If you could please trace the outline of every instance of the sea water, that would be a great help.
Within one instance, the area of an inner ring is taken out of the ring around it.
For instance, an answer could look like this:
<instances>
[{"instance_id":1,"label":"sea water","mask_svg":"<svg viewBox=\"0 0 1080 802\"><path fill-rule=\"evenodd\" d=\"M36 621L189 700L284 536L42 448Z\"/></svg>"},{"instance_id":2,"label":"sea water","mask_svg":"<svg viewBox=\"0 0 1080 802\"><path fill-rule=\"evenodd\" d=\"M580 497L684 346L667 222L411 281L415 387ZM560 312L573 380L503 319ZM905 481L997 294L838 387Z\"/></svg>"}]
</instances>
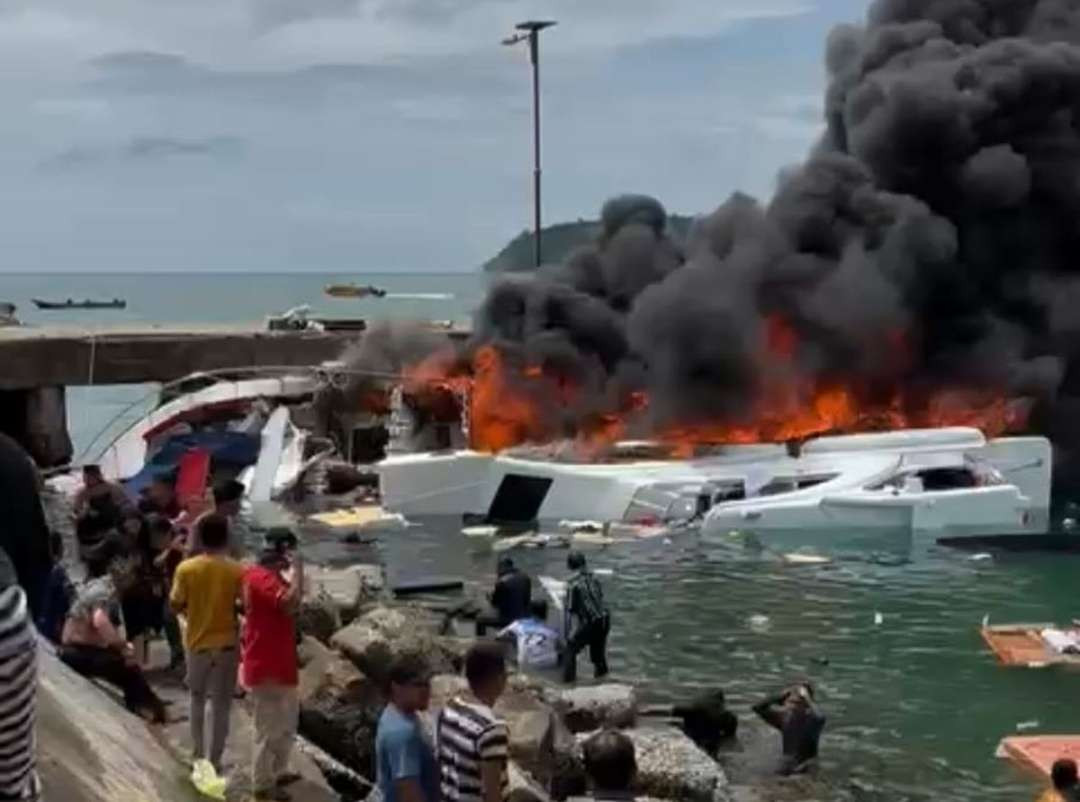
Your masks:
<instances>
[{"instance_id":1,"label":"sea water","mask_svg":"<svg viewBox=\"0 0 1080 802\"><path fill-rule=\"evenodd\" d=\"M1077 611L1078 558L1062 555L999 555L987 560L944 549L925 550L909 562L892 553L886 561L870 553L827 564L786 565L772 557L743 549L730 539L683 533L669 539L615 546L589 553L593 566L613 571L604 581L615 614L610 657L614 679L634 683L648 700L682 700L702 688L723 687L733 709L745 720L754 701L796 678L811 678L829 720L822 746L823 777L847 799L952 801L1032 799L1038 783L993 756L998 739L1023 728L1024 734L1080 732L1080 674L1058 669L1034 670L1002 668L982 645L977 628L987 613L993 621L1068 621ZM479 275L71 275L0 275L0 299L15 302L27 322L250 322L306 302L317 313L337 317L463 319L481 299L485 279ZM441 519L384 535L374 547L347 546L330 534L307 545L315 557L340 562L383 558L394 581L453 573L479 583L491 582L496 556L488 540L463 536L460 521ZM153 387L70 389L69 414L76 444L82 449L103 424ZM127 298L126 311L44 313L32 308L30 298ZM520 550L511 553L520 566L534 575L565 576L564 550ZM377 284L392 293L385 299L335 300L323 296L323 285L341 281Z\"/></svg>"}]
</instances>

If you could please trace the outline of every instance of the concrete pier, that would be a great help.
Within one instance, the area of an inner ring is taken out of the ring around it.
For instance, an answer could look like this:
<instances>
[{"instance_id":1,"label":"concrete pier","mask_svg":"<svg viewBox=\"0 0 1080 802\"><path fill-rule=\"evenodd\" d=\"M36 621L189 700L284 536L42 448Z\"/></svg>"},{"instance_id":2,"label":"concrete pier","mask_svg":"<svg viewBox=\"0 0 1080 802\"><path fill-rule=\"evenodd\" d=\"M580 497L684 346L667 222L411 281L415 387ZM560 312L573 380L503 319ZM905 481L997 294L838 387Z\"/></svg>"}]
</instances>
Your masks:
<instances>
[{"instance_id":1,"label":"concrete pier","mask_svg":"<svg viewBox=\"0 0 1080 802\"><path fill-rule=\"evenodd\" d=\"M263 325L205 325L92 327L64 326L0 328L0 390L25 390L48 386L59 387L172 381L194 372L239 367L310 365L337 358L347 346L362 336L362 332L305 332L267 331Z\"/></svg>"}]
</instances>

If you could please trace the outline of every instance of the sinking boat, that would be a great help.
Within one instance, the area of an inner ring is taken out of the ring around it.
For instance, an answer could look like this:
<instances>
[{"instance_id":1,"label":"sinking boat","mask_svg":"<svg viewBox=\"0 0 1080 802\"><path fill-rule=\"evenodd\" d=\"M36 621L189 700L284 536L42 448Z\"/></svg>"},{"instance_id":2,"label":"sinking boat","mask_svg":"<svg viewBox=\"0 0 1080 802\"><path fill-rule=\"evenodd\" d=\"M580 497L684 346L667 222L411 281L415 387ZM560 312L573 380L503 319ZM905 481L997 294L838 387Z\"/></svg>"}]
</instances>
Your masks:
<instances>
[{"instance_id":1,"label":"sinking boat","mask_svg":"<svg viewBox=\"0 0 1080 802\"><path fill-rule=\"evenodd\" d=\"M325 294L331 297L340 298L362 298L371 297L382 298L387 294L387 290L371 285L359 285L351 284L335 284L327 285L324 289Z\"/></svg>"},{"instance_id":2,"label":"sinking boat","mask_svg":"<svg viewBox=\"0 0 1080 802\"><path fill-rule=\"evenodd\" d=\"M34 298L33 302L38 309L47 310L90 309L125 309L127 305L126 300L118 298L107 300L95 300L89 299L79 300L67 299L63 301L50 301Z\"/></svg>"},{"instance_id":3,"label":"sinking boat","mask_svg":"<svg viewBox=\"0 0 1080 802\"><path fill-rule=\"evenodd\" d=\"M572 519L657 523L698 519L705 534L736 530L754 537L762 546L790 551L806 544L808 530L819 530L830 544L858 543L882 534L924 535L929 539L970 534L1040 534L1048 529L1051 473L1051 445L1044 437L1016 437L987 440L979 430L966 427L820 437L794 448L787 445L736 445L713 449L691 460L672 457L657 443L618 444L605 457L588 462L538 457L527 449L488 454L465 450L393 454L377 465L384 507L409 517L468 514L494 522Z\"/></svg>"},{"instance_id":4,"label":"sinking boat","mask_svg":"<svg viewBox=\"0 0 1080 802\"><path fill-rule=\"evenodd\" d=\"M308 433L293 423L289 410L310 400L321 384L316 372L290 374L233 378L200 374L184 380L182 385L192 389L174 397L134 422L108 445L97 460L106 479L122 482L132 495L138 495L157 475L174 475L186 455L206 453L216 477L228 476L239 479L246 487L249 501L267 501L291 489L307 469L323 454L308 455Z\"/></svg>"}]
</instances>

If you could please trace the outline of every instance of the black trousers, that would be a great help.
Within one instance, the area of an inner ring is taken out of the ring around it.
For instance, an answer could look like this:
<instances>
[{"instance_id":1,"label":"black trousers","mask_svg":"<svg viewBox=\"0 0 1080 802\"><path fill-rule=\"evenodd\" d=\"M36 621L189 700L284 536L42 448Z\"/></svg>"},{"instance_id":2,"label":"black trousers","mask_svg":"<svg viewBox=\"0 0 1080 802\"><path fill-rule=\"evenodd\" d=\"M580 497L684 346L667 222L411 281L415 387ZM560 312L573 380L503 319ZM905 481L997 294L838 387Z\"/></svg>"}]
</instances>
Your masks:
<instances>
[{"instance_id":1,"label":"black trousers","mask_svg":"<svg viewBox=\"0 0 1080 802\"><path fill-rule=\"evenodd\" d=\"M575 682L577 673L576 666L578 654L588 646L590 659L593 665L595 678L600 679L608 674L606 647L611 624L609 615L593 622L579 626L569 637L563 663L563 680L567 683Z\"/></svg>"},{"instance_id":2,"label":"black trousers","mask_svg":"<svg viewBox=\"0 0 1080 802\"><path fill-rule=\"evenodd\" d=\"M101 647L85 645L63 645L59 651L59 658L77 673L89 678L100 678L120 688L124 695L125 707L134 712L150 709L156 717L164 718L164 705L149 685L142 671L136 666L128 665L121 654L114 650Z\"/></svg>"}]
</instances>

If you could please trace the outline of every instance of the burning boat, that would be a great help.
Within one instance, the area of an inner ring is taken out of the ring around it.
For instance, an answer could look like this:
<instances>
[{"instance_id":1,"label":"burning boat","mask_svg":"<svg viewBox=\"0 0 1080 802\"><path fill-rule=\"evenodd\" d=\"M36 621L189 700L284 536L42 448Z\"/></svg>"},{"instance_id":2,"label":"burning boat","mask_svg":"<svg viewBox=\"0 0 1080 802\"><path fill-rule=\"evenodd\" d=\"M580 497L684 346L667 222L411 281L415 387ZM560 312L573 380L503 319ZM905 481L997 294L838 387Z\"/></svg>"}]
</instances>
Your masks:
<instances>
[{"instance_id":1,"label":"burning boat","mask_svg":"<svg viewBox=\"0 0 1080 802\"><path fill-rule=\"evenodd\" d=\"M498 454L458 451L393 455L378 465L385 507L408 516L471 514L500 522L571 519L652 523L701 519L705 532L741 531L784 547L805 545L807 530L825 530L837 539L894 533L936 538L969 534L1042 533L1048 528L1052 455L1049 442L1041 437L986 438L978 429L963 427L821 437L800 445L738 445L709 449L692 458L683 458L655 443L616 444L605 456L588 462L541 457L514 449Z\"/></svg>"}]
</instances>

